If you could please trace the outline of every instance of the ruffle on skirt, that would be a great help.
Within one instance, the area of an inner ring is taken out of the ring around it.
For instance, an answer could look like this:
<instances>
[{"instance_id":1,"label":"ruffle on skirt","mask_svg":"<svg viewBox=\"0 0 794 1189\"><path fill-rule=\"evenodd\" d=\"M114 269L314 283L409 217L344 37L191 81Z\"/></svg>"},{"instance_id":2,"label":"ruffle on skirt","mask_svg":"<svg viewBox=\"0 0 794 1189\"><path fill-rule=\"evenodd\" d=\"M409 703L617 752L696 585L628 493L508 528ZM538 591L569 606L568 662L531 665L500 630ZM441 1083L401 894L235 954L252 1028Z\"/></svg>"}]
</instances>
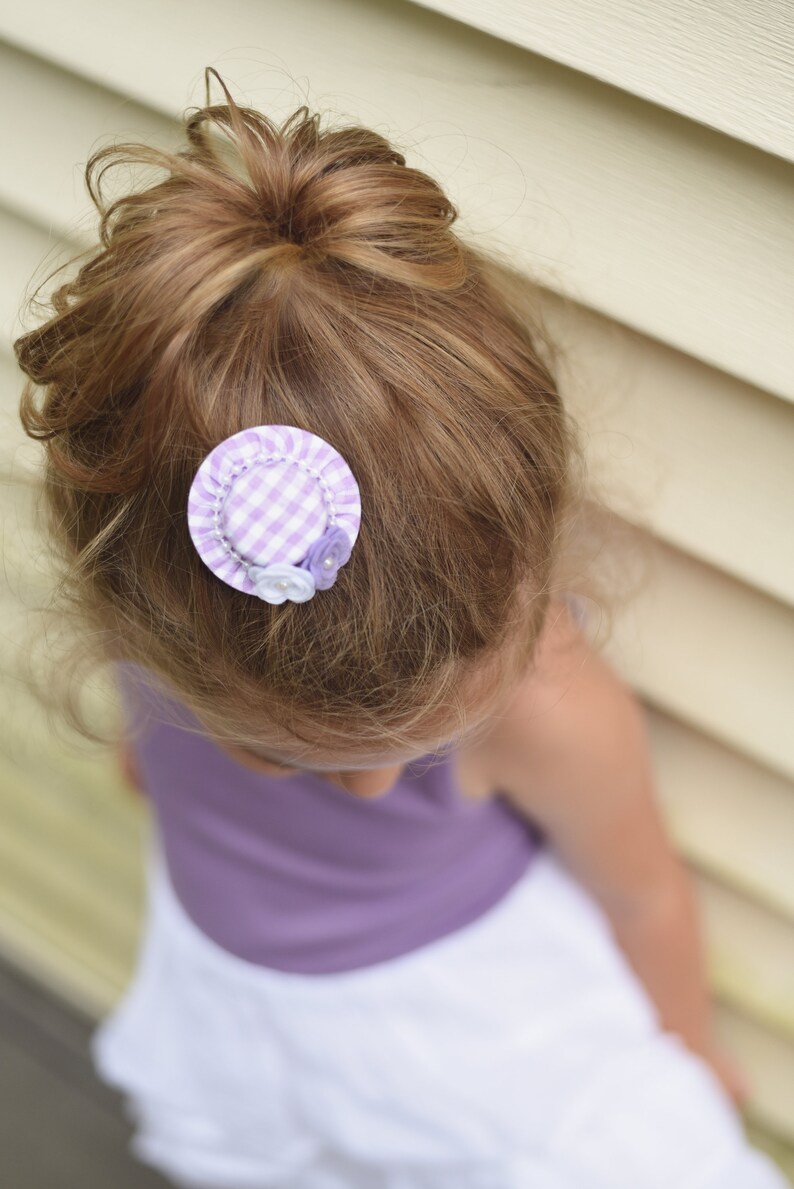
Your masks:
<instances>
[{"instance_id":1,"label":"ruffle on skirt","mask_svg":"<svg viewBox=\"0 0 794 1189\"><path fill-rule=\"evenodd\" d=\"M155 841L150 854L148 911L136 975L122 1000L91 1038L97 1074L124 1094L135 1132L131 1151L186 1189L724 1189L785 1189L786 1182L767 1160L747 1146L738 1119L711 1073L672 1036L660 1032L651 1003L615 945L603 914L550 854L543 852L505 898L473 923L409 954L359 970L327 975L295 975L257 966L226 952L198 929L176 899Z\"/></svg>"}]
</instances>

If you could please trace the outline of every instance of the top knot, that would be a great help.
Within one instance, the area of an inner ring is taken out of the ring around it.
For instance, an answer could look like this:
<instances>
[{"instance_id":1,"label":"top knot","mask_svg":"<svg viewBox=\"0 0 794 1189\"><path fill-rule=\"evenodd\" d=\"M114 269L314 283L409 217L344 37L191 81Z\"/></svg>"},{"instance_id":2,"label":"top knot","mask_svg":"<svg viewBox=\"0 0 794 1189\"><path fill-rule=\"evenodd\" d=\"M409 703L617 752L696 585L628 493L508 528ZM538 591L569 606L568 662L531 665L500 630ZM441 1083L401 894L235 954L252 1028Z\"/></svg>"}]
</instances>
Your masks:
<instances>
[{"instance_id":1,"label":"top knot","mask_svg":"<svg viewBox=\"0 0 794 1189\"><path fill-rule=\"evenodd\" d=\"M206 136L210 126L226 136L243 167L238 198L259 221L260 232L269 231L274 241L297 245L302 250L294 256L296 262L319 266L330 260L401 284L439 290L455 289L464 283L468 271L460 243L450 229L458 213L435 179L406 165L405 157L378 133L358 125L322 131L319 115L302 106L279 126L261 112L237 105L216 70L208 68L221 84L227 103L198 109L187 119L186 130L191 148L186 156L218 170L225 169Z\"/></svg>"},{"instance_id":2,"label":"top knot","mask_svg":"<svg viewBox=\"0 0 794 1189\"><path fill-rule=\"evenodd\" d=\"M17 358L29 377L61 394L49 406L46 433L63 436L72 480L88 491L114 493L141 489L162 450L164 416L192 431L194 441L207 441L214 416L207 393L210 371L194 384L191 359L219 352L214 376L222 377L241 348L240 326L249 325L248 343L266 369L268 387L278 386L279 369L274 364L284 343L297 355L305 350L311 327L356 320L369 301L375 310L419 308L420 297L471 289L473 258L451 229L458 212L432 177L407 166L403 155L378 133L360 125L321 130L320 116L301 106L279 126L261 112L237 105L217 73L227 102L195 109L185 117L186 146L171 152L143 143L113 143L92 153L86 168L86 183L99 215L100 250L52 299L62 319L17 342ZM138 165L162 169L164 178L111 200L101 191L109 169ZM135 424L129 445L122 450L114 431L128 414ZM102 455L81 443L99 424L105 427ZM86 343L79 367L66 343ZM93 364L99 353L109 360L107 372ZM298 420L304 409L289 412Z\"/></svg>"}]
</instances>

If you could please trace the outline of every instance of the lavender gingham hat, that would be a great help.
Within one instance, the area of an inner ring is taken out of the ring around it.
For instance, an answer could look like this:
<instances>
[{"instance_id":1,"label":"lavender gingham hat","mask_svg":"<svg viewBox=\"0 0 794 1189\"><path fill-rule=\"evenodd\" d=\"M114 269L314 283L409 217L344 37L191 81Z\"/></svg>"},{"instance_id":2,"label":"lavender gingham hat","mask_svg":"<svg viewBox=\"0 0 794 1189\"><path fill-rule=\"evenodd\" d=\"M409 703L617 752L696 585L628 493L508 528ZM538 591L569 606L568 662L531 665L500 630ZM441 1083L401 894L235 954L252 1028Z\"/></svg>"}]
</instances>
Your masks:
<instances>
[{"instance_id":1,"label":"lavender gingham hat","mask_svg":"<svg viewBox=\"0 0 794 1189\"><path fill-rule=\"evenodd\" d=\"M303 602L334 584L339 567L347 562L362 522L359 487L346 461L327 441L305 430L283 425L262 425L244 429L220 442L205 458L194 477L188 500L188 527L195 547L204 562L221 580L244 593L253 594L270 603Z\"/></svg>"}]
</instances>

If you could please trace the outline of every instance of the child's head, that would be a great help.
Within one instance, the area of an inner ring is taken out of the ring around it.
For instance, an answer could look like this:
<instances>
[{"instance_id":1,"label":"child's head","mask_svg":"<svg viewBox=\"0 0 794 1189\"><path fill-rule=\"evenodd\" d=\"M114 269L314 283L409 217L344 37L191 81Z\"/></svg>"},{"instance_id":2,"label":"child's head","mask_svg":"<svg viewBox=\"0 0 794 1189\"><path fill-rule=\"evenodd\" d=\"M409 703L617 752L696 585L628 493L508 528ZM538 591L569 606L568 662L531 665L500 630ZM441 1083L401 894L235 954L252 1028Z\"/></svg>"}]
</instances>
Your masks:
<instances>
[{"instance_id":1,"label":"child's head","mask_svg":"<svg viewBox=\"0 0 794 1189\"><path fill-rule=\"evenodd\" d=\"M457 213L434 180L413 168L381 135L360 126L324 131L304 107L278 128L263 114L236 106L224 86L227 103L196 110L187 120L187 146L174 154L137 144L103 148L89 160L86 179L101 216L101 245L73 279L55 291L50 319L15 343L19 364L44 395L27 386L20 411L26 432L46 443L46 493L52 529L70 564L66 588L84 626L84 646L144 665L164 678L222 744L280 758L373 764L431 749L477 719L518 666L527 664L546 612L576 446L556 389L526 326L499 292L494 267L450 230ZM361 489L360 537L333 587L305 603L274 606L231 588L202 563L188 532L186 501L197 467L215 445L243 428L266 424L295 425L327 440L347 459ZM114 162L153 165L165 173L151 185L106 204L100 176Z\"/></svg>"}]
</instances>

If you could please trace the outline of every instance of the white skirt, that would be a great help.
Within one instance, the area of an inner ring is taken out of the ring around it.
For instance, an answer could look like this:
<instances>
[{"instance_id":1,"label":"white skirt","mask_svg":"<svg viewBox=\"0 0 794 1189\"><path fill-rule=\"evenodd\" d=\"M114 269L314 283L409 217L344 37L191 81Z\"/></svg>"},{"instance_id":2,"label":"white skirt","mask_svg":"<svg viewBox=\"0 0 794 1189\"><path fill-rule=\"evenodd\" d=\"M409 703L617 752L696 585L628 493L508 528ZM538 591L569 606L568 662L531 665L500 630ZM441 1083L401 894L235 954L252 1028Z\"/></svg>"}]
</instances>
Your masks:
<instances>
[{"instance_id":1,"label":"white skirt","mask_svg":"<svg viewBox=\"0 0 794 1189\"><path fill-rule=\"evenodd\" d=\"M614 1189L786 1189L782 1175L746 1142L737 1116L709 1071L672 1036L659 1031L651 1003L617 948L604 915L550 854L542 853L508 895L472 924L401 957L351 972L315 975L290 974L254 965L225 951L200 931L176 899L155 843L149 857L148 911L136 975L118 1006L93 1034L92 1053L99 1077L123 1092L135 1132L132 1153L188 1189Z\"/></svg>"}]
</instances>

